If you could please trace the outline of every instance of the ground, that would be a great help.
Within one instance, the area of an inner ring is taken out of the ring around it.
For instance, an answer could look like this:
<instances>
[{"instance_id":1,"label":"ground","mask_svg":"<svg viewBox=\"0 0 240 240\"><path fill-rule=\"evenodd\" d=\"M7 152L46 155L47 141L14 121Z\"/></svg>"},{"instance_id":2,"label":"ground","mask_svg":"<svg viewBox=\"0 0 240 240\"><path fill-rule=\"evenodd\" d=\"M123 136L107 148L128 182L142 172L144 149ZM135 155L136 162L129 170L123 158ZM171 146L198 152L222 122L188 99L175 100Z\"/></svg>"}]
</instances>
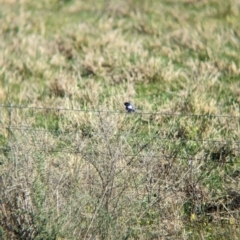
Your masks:
<instances>
[{"instance_id":1,"label":"ground","mask_svg":"<svg viewBox=\"0 0 240 240\"><path fill-rule=\"evenodd\" d=\"M240 233L238 228L240 203L239 168L240 156L239 152L240 52L240 2L232 0L161 0L84 1L78 0L41 0L37 1L23 0L0 0L0 172L0 212L2 219L0 230L0 238L9 239L239 239ZM126 113L124 103L130 101L136 108L135 113Z\"/></svg>"}]
</instances>

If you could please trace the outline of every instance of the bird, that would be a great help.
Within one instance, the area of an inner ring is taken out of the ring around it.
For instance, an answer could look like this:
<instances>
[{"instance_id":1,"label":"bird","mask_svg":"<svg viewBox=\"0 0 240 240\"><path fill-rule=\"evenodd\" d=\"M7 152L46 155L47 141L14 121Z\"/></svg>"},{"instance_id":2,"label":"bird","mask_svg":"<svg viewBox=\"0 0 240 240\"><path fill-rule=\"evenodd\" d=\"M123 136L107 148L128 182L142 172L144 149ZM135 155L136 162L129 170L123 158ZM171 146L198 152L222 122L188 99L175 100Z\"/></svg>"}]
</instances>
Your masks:
<instances>
[{"instance_id":1,"label":"bird","mask_svg":"<svg viewBox=\"0 0 240 240\"><path fill-rule=\"evenodd\" d=\"M125 105L125 109L126 109L128 113L134 112L135 110L134 106L129 102L125 102L124 105Z\"/></svg>"}]
</instances>

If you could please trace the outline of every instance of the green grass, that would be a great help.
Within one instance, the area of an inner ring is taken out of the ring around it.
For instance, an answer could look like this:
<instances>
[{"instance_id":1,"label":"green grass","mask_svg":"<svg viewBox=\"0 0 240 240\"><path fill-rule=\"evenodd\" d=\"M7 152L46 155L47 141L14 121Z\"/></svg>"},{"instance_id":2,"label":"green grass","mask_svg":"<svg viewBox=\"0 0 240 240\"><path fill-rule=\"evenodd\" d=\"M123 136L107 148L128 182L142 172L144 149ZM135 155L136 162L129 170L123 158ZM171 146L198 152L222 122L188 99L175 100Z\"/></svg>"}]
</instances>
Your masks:
<instances>
[{"instance_id":1,"label":"green grass","mask_svg":"<svg viewBox=\"0 0 240 240\"><path fill-rule=\"evenodd\" d=\"M239 48L240 40L239 24L240 20L240 5L235 0L183 1L156 0L104 1L51 0L29 1L2 0L0 10L0 103L8 107L0 107L0 214L2 219L0 235L3 239L187 239L239 239L239 198L240 194L239 177L240 157L239 152L240 52ZM124 101L130 101L138 108L134 114L125 114ZM13 106L26 106L32 108L18 108Z\"/></svg>"}]
</instances>

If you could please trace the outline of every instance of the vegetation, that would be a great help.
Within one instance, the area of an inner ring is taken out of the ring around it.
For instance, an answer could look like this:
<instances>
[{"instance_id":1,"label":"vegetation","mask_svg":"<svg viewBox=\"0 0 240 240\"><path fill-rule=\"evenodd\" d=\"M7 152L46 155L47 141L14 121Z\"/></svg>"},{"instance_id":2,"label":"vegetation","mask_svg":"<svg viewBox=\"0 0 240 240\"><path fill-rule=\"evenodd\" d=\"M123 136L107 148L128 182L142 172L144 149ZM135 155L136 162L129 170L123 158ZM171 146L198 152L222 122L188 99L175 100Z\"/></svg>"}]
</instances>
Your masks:
<instances>
[{"instance_id":1,"label":"vegetation","mask_svg":"<svg viewBox=\"0 0 240 240\"><path fill-rule=\"evenodd\" d=\"M97 1L67 0L44 0L34 1L0 0L0 11L0 212L1 218L0 239L218 239L239 239L240 180L239 128L240 76L240 5L238 1L210 0L206 1L188 0L148 0L101 0ZM124 106L125 101L131 101L137 109L135 113L126 113Z\"/></svg>"}]
</instances>

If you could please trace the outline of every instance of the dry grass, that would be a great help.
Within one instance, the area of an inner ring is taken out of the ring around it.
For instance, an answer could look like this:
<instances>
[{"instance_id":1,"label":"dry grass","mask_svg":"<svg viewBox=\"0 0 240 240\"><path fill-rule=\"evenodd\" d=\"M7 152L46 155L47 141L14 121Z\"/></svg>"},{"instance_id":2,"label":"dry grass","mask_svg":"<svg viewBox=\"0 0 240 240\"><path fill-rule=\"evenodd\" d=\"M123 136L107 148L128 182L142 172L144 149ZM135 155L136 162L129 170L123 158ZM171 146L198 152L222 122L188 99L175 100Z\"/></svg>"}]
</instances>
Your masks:
<instances>
[{"instance_id":1,"label":"dry grass","mask_svg":"<svg viewBox=\"0 0 240 240\"><path fill-rule=\"evenodd\" d=\"M169 1L136 1L81 1L73 0L29 1L0 1L1 7L0 26L0 100L2 104L0 114L0 210L1 217L0 238L7 239L238 239L240 235L238 228L240 203L239 170L239 108L240 94L239 87L240 63L239 59L240 29L240 4L235 0ZM123 103L128 100L138 107L135 114L125 114ZM32 108L2 107L4 106L27 106Z\"/></svg>"}]
</instances>

